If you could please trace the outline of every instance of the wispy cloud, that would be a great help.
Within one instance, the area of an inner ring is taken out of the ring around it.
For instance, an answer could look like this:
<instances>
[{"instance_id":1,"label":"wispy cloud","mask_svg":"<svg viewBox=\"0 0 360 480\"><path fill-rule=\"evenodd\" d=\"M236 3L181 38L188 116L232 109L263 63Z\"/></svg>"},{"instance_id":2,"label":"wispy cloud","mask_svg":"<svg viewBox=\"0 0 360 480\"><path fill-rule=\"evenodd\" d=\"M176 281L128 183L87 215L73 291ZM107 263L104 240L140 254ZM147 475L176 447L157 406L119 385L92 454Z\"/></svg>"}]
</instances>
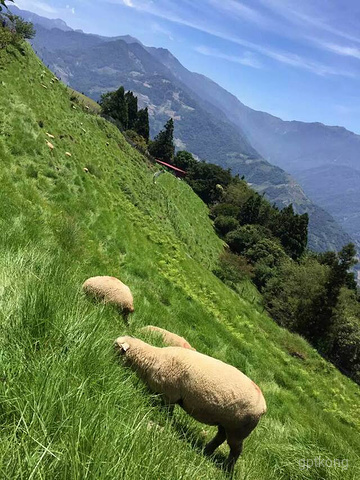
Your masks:
<instances>
[{"instance_id":1,"label":"wispy cloud","mask_svg":"<svg viewBox=\"0 0 360 480\"><path fill-rule=\"evenodd\" d=\"M320 2L320 8L317 8L317 1L311 1L312 13L309 13L309 4L305 1L297 2L286 0L259 0L265 7L284 18L291 24L295 24L304 27L311 27L315 28L317 34L324 32L355 42L360 43L360 37L348 32L346 32L331 24L323 17L324 3Z\"/></svg>"},{"instance_id":2,"label":"wispy cloud","mask_svg":"<svg viewBox=\"0 0 360 480\"><path fill-rule=\"evenodd\" d=\"M248 51L245 52L240 56L223 53L215 49L204 46L196 46L194 50L204 55L222 59L232 62L237 63L255 68L262 68L262 66L253 53Z\"/></svg>"},{"instance_id":3,"label":"wispy cloud","mask_svg":"<svg viewBox=\"0 0 360 480\"><path fill-rule=\"evenodd\" d=\"M170 30L165 28L158 23L157 22L153 22L150 26L152 32L157 33L164 35L170 39L170 40L174 40L174 38L171 31Z\"/></svg>"},{"instance_id":4,"label":"wispy cloud","mask_svg":"<svg viewBox=\"0 0 360 480\"><path fill-rule=\"evenodd\" d=\"M360 48L350 46L346 46L327 42L319 42L323 48L328 50L339 55L346 56L354 57L355 58L360 59Z\"/></svg>"},{"instance_id":5,"label":"wispy cloud","mask_svg":"<svg viewBox=\"0 0 360 480\"><path fill-rule=\"evenodd\" d=\"M59 14L59 9L55 8L51 6L46 3L36 0L16 0L15 5L22 9L26 10L44 12L42 13L57 15Z\"/></svg>"},{"instance_id":6,"label":"wispy cloud","mask_svg":"<svg viewBox=\"0 0 360 480\"><path fill-rule=\"evenodd\" d=\"M335 68L319 62L306 58L294 53L268 47L247 40L227 32L210 26L206 21L206 17L202 19L189 19L170 9L170 2L165 2L168 8L164 8L164 4L160 5L148 0L132 0L131 8L150 14L154 16L176 24L192 28L215 37L225 40L244 47L249 50L257 53L283 64L308 71L320 76L329 75L337 75L351 77L355 76L350 72ZM124 5L129 0L107 0L113 3L120 3ZM222 53L223 57L228 54Z\"/></svg>"},{"instance_id":7,"label":"wispy cloud","mask_svg":"<svg viewBox=\"0 0 360 480\"><path fill-rule=\"evenodd\" d=\"M229 14L233 19L234 17L248 21L262 27L268 28L272 25L272 21L269 17L264 15L257 10L237 1L233 0L209 0L209 4L214 8L218 10Z\"/></svg>"}]
</instances>

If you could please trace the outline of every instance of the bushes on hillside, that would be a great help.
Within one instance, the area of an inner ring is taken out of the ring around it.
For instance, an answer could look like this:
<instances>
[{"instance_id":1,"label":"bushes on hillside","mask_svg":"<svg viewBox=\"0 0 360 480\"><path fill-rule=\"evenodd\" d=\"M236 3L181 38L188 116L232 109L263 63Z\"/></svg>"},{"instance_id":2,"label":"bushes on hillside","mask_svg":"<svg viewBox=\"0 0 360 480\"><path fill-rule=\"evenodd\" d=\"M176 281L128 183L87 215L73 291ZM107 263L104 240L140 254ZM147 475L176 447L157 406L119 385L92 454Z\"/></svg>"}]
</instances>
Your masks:
<instances>
[{"instance_id":1,"label":"bushes on hillside","mask_svg":"<svg viewBox=\"0 0 360 480\"><path fill-rule=\"evenodd\" d=\"M2 12L3 8L6 8L7 10L7 7L5 3L5 1L14 3L14 0L0 0L0 12Z\"/></svg>"},{"instance_id":2,"label":"bushes on hillside","mask_svg":"<svg viewBox=\"0 0 360 480\"><path fill-rule=\"evenodd\" d=\"M336 365L346 373L352 375L360 385L360 303L357 301L355 292L342 287L340 292L337 304L334 310L332 324L327 337L327 355L333 360Z\"/></svg>"},{"instance_id":3,"label":"bushes on hillside","mask_svg":"<svg viewBox=\"0 0 360 480\"><path fill-rule=\"evenodd\" d=\"M3 13L5 7L7 10L7 8L4 0L0 1L0 50L11 44L17 46L21 44L23 40L30 39L34 37L36 32L32 23L31 22L27 22L20 17L9 12Z\"/></svg>"},{"instance_id":4,"label":"bushes on hillside","mask_svg":"<svg viewBox=\"0 0 360 480\"><path fill-rule=\"evenodd\" d=\"M222 236L224 236L231 231L233 231L238 226L238 222L237 219L231 216L225 215L220 215L215 218L214 224L216 231Z\"/></svg>"}]
</instances>

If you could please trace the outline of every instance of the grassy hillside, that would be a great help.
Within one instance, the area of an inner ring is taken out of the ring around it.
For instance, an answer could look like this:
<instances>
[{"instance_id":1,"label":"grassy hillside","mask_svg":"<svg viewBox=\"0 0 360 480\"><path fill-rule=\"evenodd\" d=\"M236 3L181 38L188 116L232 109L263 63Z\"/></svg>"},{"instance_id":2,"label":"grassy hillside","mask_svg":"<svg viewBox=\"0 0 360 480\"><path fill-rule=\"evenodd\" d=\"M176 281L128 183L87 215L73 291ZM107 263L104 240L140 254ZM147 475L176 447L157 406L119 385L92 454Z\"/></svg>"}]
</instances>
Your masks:
<instances>
[{"instance_id":1,"label":"grassy hillside","mask_svg":"<svg viewBox=\"0 0 360 480\"><path fill-rule=\"evenodd\" d=\"M0 479L187 479L208 480L227 478L214 460L205 458L200 449L214 433L214 428L197 423L177 408L172 419L159 407L159 399L147 391L135 374L121 366L113 356L113 340L121 334L135 334L141 325L157 324L185 336L197 349L239 367L262 388L268 405L268 412L246 443L233 478L257 480L272 479L359 479L360 389L324 360L299 337L279 328L262 310L255 289L249 284L240 285L241 297L210 273L223 246L215 235L206 208L186 184L166 173L153 183L154 168L125 142L121 134L110 124L71 103L68 90L54 78L28 48L23 56L15 50L0 51L0 445ZM120 276L133 290L136 310L127 327L111 306L95 305L81 295L80 286L88 276L103 274ZM320 464L304 469L303 459L313 460L319 456L332 462L331 466ZM222 446L218 458L228 454L226 445Z\"/></svg>"}]
</instances>

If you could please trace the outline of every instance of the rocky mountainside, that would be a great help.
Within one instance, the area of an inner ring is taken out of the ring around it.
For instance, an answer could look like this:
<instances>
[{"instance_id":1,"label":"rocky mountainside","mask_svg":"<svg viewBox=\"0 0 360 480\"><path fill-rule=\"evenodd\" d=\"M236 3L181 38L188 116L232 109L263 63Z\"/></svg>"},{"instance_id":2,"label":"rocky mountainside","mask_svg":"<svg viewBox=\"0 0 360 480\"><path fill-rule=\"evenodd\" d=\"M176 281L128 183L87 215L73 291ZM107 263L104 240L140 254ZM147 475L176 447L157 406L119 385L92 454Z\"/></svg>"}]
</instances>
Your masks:
<instances>
[{"instance_id":1,"label":"rocky mountainside","mask_svg":"<svg viewBox=\"0 0 360 480\"><path fill-rule=\"evenodd\" d=\"M14 12L34 22L37 34L32 43L35 50L41 58L64 82L94 99L98 100L103 92L116 89L120 84L132 91L138 96L141 108L145 105L149 108L152 135L158 132L170 115L175 121L176 146L180 149L187 149L199 158L230 168L236 174L243 175L255 188L281 207L293 202L295 210L302 213L306 210L310 215L310 224L309 247L318 250L337 249L351 240L328 213L310 201L297 182L280 168L271 164L262 157L249 141L247 132L230 119L220 100L216 100L218 85L205 77L188 71L166 50L146 47L131 36L108 38L59 27L58 21L42 21L28 12L18 10ZM204 83L210 88L201 88Z\"/></svg>"}]
</instances>

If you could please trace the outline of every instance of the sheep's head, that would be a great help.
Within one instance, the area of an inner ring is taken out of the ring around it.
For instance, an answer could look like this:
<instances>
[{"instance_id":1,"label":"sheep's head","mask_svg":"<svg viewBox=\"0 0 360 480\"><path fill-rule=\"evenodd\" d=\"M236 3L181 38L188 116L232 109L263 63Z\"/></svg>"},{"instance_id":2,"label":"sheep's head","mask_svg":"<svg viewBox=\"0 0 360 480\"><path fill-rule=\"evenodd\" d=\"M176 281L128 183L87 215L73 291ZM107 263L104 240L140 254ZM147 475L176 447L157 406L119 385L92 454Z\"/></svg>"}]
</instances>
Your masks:
<instances>
[{"instance_id":1,"label":"sheep's head","mask_svg":"<svg viewBox=\"0 0 360 480\"><path fill-rule=\"evenodd\" d=\"M129 348L130 348L130 344L128 343L129 339L130 338L125 336L123 337L118 337L115 341L115 345L114 343L115 349L119 354L124 355Z\"/></svg>"}]
</instances>

